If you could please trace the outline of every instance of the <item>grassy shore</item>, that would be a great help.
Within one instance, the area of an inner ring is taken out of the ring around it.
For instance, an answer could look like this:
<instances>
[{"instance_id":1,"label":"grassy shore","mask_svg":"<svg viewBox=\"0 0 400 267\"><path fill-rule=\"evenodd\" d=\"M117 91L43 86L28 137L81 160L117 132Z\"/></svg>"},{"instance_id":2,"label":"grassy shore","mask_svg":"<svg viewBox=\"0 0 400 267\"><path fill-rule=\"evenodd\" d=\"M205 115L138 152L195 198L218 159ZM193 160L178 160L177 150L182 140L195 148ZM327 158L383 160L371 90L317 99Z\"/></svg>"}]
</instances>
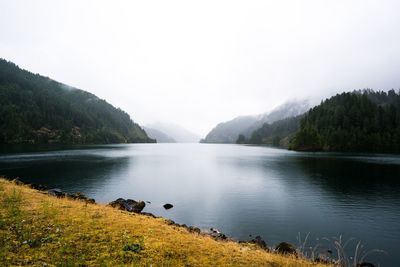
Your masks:
<instances>
[{"instance_id":1,"label":"grassy shore","mask_svg":"<svg viewBox=\"0 0 400 267\"><path fill-rule=\"evenodd\" d=\"M43 192L37 191L23 185L18 185L0 178L0 265L33 265L42 266L48 265L67 266L83 265L96 266L122 265L139 266L317 266L325 266L291 256L285 256L265 251L253 244L240 244L230 241L218 241L208 236L190 232L185 228L169 225L167 220L160 218L152 218L147 216L120 211L104 205L88 204L82 201L51 197Z\"/></svg>"}]
</instances>

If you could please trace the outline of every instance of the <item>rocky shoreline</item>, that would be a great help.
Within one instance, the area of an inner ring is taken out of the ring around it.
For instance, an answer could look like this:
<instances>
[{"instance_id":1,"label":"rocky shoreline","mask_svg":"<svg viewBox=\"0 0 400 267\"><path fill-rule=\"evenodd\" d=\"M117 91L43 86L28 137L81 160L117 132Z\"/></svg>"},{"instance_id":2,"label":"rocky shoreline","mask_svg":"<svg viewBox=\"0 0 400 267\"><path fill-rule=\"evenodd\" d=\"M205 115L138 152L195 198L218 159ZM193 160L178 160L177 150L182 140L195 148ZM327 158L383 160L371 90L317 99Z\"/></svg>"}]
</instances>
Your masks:
<instances>
[{"instance_id":1,"label":"rocky shoreline","mask_svg":"<svg viewBox=\"0 0 400 267\"><path fill-rule=\"evenodd\" d=\"M207 230L201 230L200 228L193 226L189 226L185 224L180 224L170 219L164 218L161 216L157 216L149 212L142 212L148 202L150 201L138 201L130 199L119 198L107 204L107 205L117 209L154 218L161 218L165 219L168 225L185 228L190 232L209 236L216 240L221 240L232 241L240 243L252 243L265 250L270 252L275 251L279 253L297 255L295 247L289 243L283 242L278 245L275 249L268 247L266 242L260 235L250 240L236 240L222 233L217 228L211 228ZM89 204L96 204L95 199L86 196L80 192L70 193L64 192L58 188L48 188L47 186L39 184L27 183L22 182L19 178L10 180L19 185L25 185L33 189L40 191L45 192L49 195L60 198L67 198L75 200L83 201ZM168 210L172 208L173 204L166 203L163 207Z\"/></svg>"},{"instance_id":2,"label":"rocky shoreline","mask_svg":"<svg viewBox=\"0 0 400 267\"><path fill-rule=\"evenodd\" d=\"M217 228L211 228L207 230L201 230L200 228L177 223L170 219L165 218L161 216L157 216L148 212L142 212L148 202L150 201L138 201L131 199L119 198L107 204L109 206L129 213L138 214L154 218L163 218L168 225L184 228L189 232L210 237L218 241L228 241L240 243L254 244L261 249L269 252L290 255L297 257L301 257L303 256L294 245L283 241L274 247L269 247L266 242L261 236L257 236L249 240L236 240L222 233ZM47 186L39 184L31 184L22 182L19 178L14 179L7 179L18 185L24 185L47 194L54 197L61 198L66 198L74 200L83 201L88 204L97 204L95 199L87 197L82 192L67 193L58 188L48 188ZM310 259L316 262L331 264L338 264L332 257L332 252L328 251L329 253L320 255L314 259ZM363 262L355 267L374 267L374 265L368 262ZM168 203L164 205L165 210L173 207L173 205Z\"/></svg>"}]
</instances>

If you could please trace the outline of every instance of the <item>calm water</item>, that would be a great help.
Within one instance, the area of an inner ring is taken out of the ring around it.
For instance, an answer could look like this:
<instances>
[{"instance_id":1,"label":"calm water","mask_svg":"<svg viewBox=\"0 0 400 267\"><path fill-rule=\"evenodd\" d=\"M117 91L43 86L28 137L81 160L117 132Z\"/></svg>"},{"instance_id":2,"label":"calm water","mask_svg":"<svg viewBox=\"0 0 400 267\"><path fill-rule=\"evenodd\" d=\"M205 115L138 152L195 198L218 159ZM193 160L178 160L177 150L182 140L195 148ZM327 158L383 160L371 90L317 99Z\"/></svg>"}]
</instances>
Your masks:
<instances>
[{"instance_id":1,"label":"calm water","mask_svg":"<svg viewBox=\"0 0 400 267\"><path fill-rule=\"evenodd\" d=\"M232 237L240 239L249 239L249 235L261 235L270 246L286 240L298 245L297 237L299 232L303 237L310 232L309 247L318 243L327 244L321 239L342 236L346 240L351 238L362 241L366 249L383 249L389 254L372 254L368 259L383 266L400 266L400 156L366 155L300 153L264 147L230 145L182 144L145 144L133 145L90 146L69 148L58 147L55 151L47 150L35 151L28 147L0 148L0 174L12 177L19 176L23 181L39 183L73 192L80 191L100 202L108 202L120 197L151 201L144 210L179 222L204 228L215 227ZM165 211L161 206L166 203L172 203L175 208ZM355 241L349 244L349 252L354 253Z\"/></svg>"}]
</instances>

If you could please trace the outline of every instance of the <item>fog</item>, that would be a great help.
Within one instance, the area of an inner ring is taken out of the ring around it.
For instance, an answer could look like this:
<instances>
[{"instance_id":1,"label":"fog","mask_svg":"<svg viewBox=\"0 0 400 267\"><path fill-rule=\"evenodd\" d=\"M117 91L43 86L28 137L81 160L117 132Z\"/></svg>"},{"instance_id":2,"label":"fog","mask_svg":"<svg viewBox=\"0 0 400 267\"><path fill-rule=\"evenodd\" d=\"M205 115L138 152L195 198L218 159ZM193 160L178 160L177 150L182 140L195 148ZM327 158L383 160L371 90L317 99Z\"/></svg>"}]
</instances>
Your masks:
<instances>
[{"instance_id":1,"label":"fog","mask_svg":"<svg viewBox=\"0 0 400 267\"><path fill-rule=\"evenodd\" d=\"M0 1L0 57L14 62L21 67L93 93L128 112L135 121L141 124L148 124L156 121L173 122L203 136L216 124L239 115L254 114L265 112L290 99L311 97L316 100L338 92L364 88L383 89L400 88L400 1L379 0L291 1L85 1Z\"/></svg>"}]
</instances>

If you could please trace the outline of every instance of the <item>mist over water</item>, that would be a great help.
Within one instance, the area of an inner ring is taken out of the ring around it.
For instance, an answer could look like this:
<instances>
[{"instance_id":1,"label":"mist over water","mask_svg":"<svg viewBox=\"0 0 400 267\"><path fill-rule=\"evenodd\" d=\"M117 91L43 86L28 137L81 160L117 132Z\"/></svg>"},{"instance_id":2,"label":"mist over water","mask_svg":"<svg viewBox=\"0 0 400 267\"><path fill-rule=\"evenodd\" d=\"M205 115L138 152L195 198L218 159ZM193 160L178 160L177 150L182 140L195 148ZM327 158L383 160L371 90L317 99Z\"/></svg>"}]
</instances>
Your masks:
<instances>
[{"instance_id":1,"label":"mist over water","mask_svg":"<svg viewBox=\"0 0 400 267\"><path fill-rule=\"evenodd\" d=\"M378 90L387 90L400 87L400 52L400 17L398 13L400 2L396 0L354 0L350 1L290 0L273 1L257 0L247 3L240 1L207 1L197 2L177 0L165 1L60 1L39 0L34 1L1 1L0 25L10 25L0 28L0 56L29 70L92 93L129 113L135 122L144 125L157 121L170 122L180 125L204 137L215 125L241 115L260 114L269 111L290 99L311 97L318 103L323 99L339 92L367 88Z\"/></svg>"},{"instance_id":2,"label":"mist over water","mask_svg":"<svg viewBox=\"0 0 400 267\"><path fill-rule=\"evenodd\" d=\"M266 147L232 145L236 143L273 144L303 151L329 149L333 151L381 151L395 153L400 152L400 0L382 0L323 1L319 0L187 1L127 1L71 0L0 1L0 175L71 192L81 192L103 204L121 198L148 201L144 210L177 222L205 229L214 227L234 239L248 240L260 234L270 247L284 241L299 245L296 237L310 235L306 246L328 249L326 238L343 237L344 241L353 239L347 248L348 255L353 255L358 241L365 245L364 253L371 249L384 250L386 254L372 254L365 259L379 266L400 267L400 155L333 153L304 153ZM365 88L386 92L394 88L399 96L369 93L372 103L348 96L332 101L305 119L310 125L301 122L301 117L328 98L342 93ZM157 140L158 144L80 145L38 145L42 143L115 143L152 142ZM163 208L165 202L175 205L170 211ZM2 145L7 144L28 143L37 145Z\"/></svg>"},{"instance_id":3,"label":"mist over water","mask_svg":"<svg viewBox=\"0 0 400 267\"><path fill-rule=\"evenodd\" d=\"M399 266L400 260L397 250L400 245L400 182L398 178L400 171L400 156L380 155L324 153L301 153L265 147L229 145L189 144L136 144L130 145L83 146L38 149L33 147L2 148L0 156L0 174L12 177L18 176L24 181L44 184L72 192L80 191L102 203L106 203L120 197L151 201L144 210L186 224L206 228L215 227L224 233L238 239L250 239L249 235L261 235L271 246L283 240L297 244L296 238L299 232L303 237L310 231L310 245L317 244L316 238L331 237L342 235L346 239L352 238L356 240L351 247L353 254L356 241L361 240L368 249L383 249L389 254L372 254L369 260L381 263L381 266ZM174 208L167 211L161 206L166 203L172 203Z\"/></svg>"}]
</instances>

